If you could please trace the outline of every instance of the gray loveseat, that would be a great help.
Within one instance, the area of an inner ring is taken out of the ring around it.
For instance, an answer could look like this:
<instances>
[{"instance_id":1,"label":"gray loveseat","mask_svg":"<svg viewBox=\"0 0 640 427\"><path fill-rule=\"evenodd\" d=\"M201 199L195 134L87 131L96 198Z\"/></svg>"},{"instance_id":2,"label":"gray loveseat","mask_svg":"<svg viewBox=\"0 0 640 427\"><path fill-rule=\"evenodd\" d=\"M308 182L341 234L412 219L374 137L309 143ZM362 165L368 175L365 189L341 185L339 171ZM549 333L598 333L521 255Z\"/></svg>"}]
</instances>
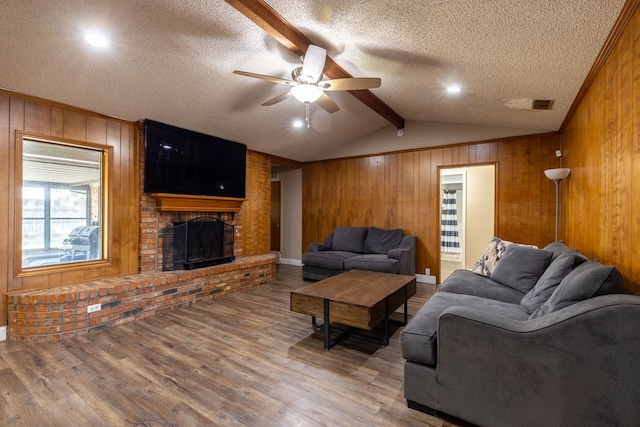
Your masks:
<instances>
[{"instance_id":1,"label":"gray loveseat","mask_svg":"<svg viewBox=\"0 0 640 427\"><path fill-rule=\"evenodd\" d=\"M640 297L625 292L619 271L615 267L605 266L557 242L541 250L503 242L486 250L496 255L484 265L476 265L475 271L457 270L441 284L438 290L413 317L401 333L400 342L405 365L405 394L409 407L428 412L442 412L482 426L640 426ZM484 261L493 256L485 254Z\"/></svg>"},{"instance_id":2,"label":"gray loveseat","mask_svg":"<svg viewBox=\"0 0 640 427\"><path fill-rule=\"evenodd\" d=\"M302 254L303 272L303 278L307 280L316 281L339 274L348 270L356 269L408 275L415 276L416 237L411 235L405 236L402 229L394 229L388 230L375 227L349 227L339 226L321 243L311 243L309 252Z\"/></svg>"}]
</instances>

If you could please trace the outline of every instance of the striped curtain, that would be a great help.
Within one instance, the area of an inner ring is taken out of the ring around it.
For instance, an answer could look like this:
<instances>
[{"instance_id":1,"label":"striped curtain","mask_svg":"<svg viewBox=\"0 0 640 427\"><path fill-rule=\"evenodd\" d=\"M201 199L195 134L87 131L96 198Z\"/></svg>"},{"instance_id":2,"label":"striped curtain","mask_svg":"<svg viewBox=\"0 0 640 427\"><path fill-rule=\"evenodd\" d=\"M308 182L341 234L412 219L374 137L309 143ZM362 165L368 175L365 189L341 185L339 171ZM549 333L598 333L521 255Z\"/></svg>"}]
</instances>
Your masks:
<instances>
[{"instance_id":1,"label":"striped curtain","mask_svg":"<svg viewBox=\"0 0 640 427\"><path fill-rule=\"evenodd\" d=\"M457 212L457 203L456 190L443 190L442 199L442 206L441 210L442 214L441 221L441 252L446 253L461 254L461 249L458 229Z\"/></svg>"}]
</instances>

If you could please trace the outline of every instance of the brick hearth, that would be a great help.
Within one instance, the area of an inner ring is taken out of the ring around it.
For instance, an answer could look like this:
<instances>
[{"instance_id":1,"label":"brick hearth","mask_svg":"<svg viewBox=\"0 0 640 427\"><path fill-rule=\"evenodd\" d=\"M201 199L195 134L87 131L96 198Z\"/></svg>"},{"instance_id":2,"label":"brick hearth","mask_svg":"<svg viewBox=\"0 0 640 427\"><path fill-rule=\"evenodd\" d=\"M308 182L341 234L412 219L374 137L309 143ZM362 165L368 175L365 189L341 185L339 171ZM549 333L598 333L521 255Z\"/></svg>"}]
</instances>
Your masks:
<instances>
[{"instance_id":1,"label":"brick hearth","mask_svg":"<svg viewBox=\"0 0 640 427\"><path fill-rule=\"evenodd\" d=\"M7 295L8 317L7 339L17 341L39 341L60 339L88 333L197 302L218 297L272 281L275 277L276 260L274 255L268 254L239 258L231 263L194 270L166 272L158 271L118 277L54 288L14 292ZM87 314L87 306L101 303L101 311Z\"/></svg>"}]
</instances>

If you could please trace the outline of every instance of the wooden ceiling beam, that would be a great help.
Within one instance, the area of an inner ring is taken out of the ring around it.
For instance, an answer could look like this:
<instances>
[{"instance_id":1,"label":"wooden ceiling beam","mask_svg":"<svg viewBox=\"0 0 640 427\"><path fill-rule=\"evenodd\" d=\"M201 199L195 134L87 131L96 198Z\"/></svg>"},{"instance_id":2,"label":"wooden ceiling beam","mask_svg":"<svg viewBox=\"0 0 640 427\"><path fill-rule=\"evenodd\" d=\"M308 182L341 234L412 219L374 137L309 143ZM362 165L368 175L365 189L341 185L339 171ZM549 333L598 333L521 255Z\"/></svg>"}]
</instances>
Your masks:
<instances>
[{"instance_id":1,"label":"wooden ceiling beam","mask_svg":"<svg viewBox=\"0 0 640 427\"><path fill-rule=\"evenodd\" d=\"M268 34L297 55L303 56L313 42L285 19L269 5L261 0L225 0L229 4L261 28ZM406 121L396 112L369 90L348 91L353 96L394 125L397 129L403 129ZM325 64L324 73L329 79L344 78L354 77L327 55Z\"/></svg>"}]
</instances>

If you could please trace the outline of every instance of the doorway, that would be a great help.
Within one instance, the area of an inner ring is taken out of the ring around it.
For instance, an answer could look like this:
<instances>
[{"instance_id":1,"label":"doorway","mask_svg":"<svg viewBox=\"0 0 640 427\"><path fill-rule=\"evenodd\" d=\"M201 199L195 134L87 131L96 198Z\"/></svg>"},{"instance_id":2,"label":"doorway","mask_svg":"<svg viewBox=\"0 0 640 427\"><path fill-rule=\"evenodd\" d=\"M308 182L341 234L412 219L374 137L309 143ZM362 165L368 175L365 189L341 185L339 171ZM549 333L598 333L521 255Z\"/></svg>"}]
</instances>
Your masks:
<instances>
[{"instance_id":1,"label":"doorway","mask_svg":"<svg viewBox=\"0 0 640 427\"><path fill-rule=\"evenodd\" d=\"M470 269L483 254L487 244L495 234L495 164L470 166L440 169L440 284L455 270L461 268Z\"/></svg>"}]
</instances>

